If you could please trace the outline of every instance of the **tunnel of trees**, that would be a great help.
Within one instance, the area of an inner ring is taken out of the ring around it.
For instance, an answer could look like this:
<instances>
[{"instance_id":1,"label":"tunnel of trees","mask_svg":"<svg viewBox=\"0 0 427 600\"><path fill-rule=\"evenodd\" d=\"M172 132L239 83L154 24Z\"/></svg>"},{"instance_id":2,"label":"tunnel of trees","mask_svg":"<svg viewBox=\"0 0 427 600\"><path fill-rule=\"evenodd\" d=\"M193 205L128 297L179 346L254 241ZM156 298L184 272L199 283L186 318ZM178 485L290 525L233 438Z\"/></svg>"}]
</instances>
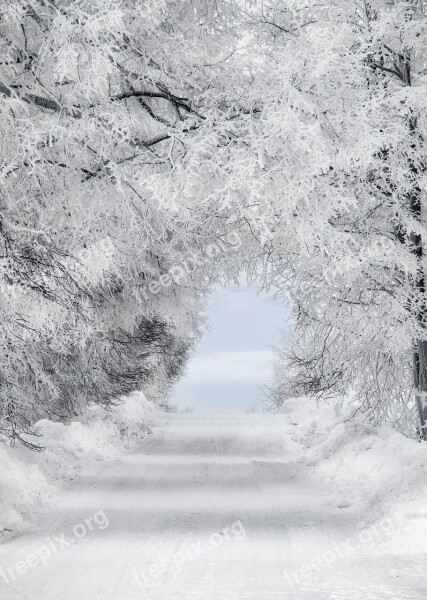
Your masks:
<instances>
[{"instance_id":1,"label":"tunnel of trees","mask_svg":"<svg viewBox=\"0 0 427 600\"><path fill-rule=\"evenodd\" d=\"M277 405L288 395L310 394L320 399L352 393L369 420L392 423L409 436L427 439L424 426L427 385L426 291L425 287L427 94L427 4L422 0L320 0L310 6L299 0L187 0L16 0L0 6L0 185L1 295L0 434L30 445L33 424L42 417L63 420L94 403L109 407L121 395L142 387L159 404L178 377L200 333L205 295L215 281L234 277L242 270L292 305L295 314L292 346L278 356L272 394Z\"/></svg>"}]
</instances>

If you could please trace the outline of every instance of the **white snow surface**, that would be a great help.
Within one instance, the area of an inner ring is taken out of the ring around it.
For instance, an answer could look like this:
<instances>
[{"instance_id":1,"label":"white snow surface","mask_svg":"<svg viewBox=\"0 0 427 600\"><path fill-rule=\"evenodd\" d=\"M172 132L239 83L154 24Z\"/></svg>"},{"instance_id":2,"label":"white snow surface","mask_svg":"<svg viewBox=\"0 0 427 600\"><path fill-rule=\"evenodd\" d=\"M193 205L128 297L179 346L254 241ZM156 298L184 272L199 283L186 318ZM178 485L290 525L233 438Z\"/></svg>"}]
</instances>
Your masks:
<instances>
[{"instance_id":1,"label":"white snow surface","mask_svg":"<svg viewBox=\"0 0 427 600\"><path fill-rule=\"evenodd\" d=\"M12 448L0 442L0 538L9 532L21 531L27 528L33 517L55 500L59 487L76 478L97 461L109 459L119 455L123 450L137 447L145 433L151 432L151 425L155 420L156 408L140 391L121 399L113 410L109 412L99 407L88 409L83 416L66 424L44 420L38 422L35 426L41 438L27 438L32 442L46 447L40 454L18 445Z\"/></svg>"},{"instance_id":2,"label":"white snow surface","mask_svg":"<svg viewBox=\"0 0 427 600\"><path fill-rule=\"evenodd\" d=\"M30 528L0 545L0 598L10 600L118 600L149 598L153 600L406 600L422 600L427 594L427 525L425 465L426 447L387 429L375 430L347 420L346 411L338 407L317 407L306 399L287 401L283 414L161 414L151 435L142 436L137 449L130 443L128 451L99 455L109 460L94 462L37 517ZM89 443L85 451L93 452Z\"/></svg>"}]
</instances>

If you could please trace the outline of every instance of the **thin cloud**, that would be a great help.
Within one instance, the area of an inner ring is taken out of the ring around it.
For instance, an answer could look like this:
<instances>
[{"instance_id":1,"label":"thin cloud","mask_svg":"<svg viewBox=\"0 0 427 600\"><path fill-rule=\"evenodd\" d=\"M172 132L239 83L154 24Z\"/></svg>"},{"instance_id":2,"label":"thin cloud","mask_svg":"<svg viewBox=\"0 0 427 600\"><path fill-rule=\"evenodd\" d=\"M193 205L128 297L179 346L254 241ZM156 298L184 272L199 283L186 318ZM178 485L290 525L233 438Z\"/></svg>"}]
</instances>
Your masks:
<instances>
[{"instance_id":1,"label":"thin cloud","mask_svg":"<svg viewBox=\"0 0 427 600\"><path fill-rule=\"evenodd\" d=\"M271 378L273 354L271 350L245 350L241 351L220 351L212 352L203 356L196 357L190 362L186 376L187 383L229 383L233 382L252 383L262 383L266 382Z\"/></svg>"}]
</instances>

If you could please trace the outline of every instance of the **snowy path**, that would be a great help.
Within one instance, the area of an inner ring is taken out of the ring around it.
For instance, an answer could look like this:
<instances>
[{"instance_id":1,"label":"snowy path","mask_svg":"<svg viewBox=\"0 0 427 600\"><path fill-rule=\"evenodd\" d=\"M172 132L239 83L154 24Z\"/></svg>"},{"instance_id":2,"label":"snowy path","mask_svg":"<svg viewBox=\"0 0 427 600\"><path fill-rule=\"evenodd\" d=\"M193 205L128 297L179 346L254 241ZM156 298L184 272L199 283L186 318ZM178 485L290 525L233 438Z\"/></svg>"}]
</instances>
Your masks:
<instances>
[{"instance_id":1,"label":"snowy path","mask_svg":"<svg viewBox=\"0 0 427 600\"><path fill-rule=\"evenodd\" d=\"M63 495L62 500L40 519L35 530L0 545L0 565L5 569L0 579L0 598L6 600L176 600L297 600L420 600L427 595L426 573L422 573L421 557L365 553L365 547L349 550L349 539L354 546L357 541L356 515L330 504L328 490L315 488L308 468L295 462L296 446L285 434L281 417L265 415L165 415L163 422L145 442L140 452L104 464L94 473L76 482ZM309 567L317 564L314 573Z\"/></svg>"}]
</instances>

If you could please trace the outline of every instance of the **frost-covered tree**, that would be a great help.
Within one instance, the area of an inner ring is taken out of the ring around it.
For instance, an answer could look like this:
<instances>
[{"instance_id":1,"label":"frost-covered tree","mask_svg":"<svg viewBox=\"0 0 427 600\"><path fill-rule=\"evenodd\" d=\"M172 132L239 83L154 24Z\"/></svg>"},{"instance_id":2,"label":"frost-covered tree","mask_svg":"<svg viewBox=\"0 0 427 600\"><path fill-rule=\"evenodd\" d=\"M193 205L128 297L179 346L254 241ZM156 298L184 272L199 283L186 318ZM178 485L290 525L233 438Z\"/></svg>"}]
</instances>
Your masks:
<instances>
[{"instance_id":1,"label":"frost-covered tree","mask_svg":"<svg viewBox=\"0 0 427 600\"><path fill-rule=\"evenodd\" d=\"M298 1L265 3L250 16L258 22L272 68L260 76L265 95L258 131L257 154L262 161L266 193L270 195L271 214L276 223L271 229L271 270L266 279L291 296L296 312L294 344L290 352L293 390L321 395L354 391L372 414L400 422L410 405L411 392L415 387L420 419L423 427L427 371L425 355L426 338L425 243L427 233L425 217L426 113L427 22L425 2L380 0L362 1L332 0L313 4L311 8Z\"/></svg>"},{"instance_id":2,"label":"frost-covered tree","mask_svg":"<svg viewBox=\"0 0 427 600\"><path fill-rule=\"evenodd\" d=\"M165 180L185 152L193 133L205 121L198 98L207 89L220 89L216 63L234 50L234 36L227 6L216 8L209 2L150 2L139 0L17 0L0 6L0 149L1 323L2 360L0 366L1 395L0 430L14 438L40 416L63 417L78 411L90 400L106 404L118 395L156 378L158 391L175 379L189 347L197 336L201 274L191 273L191 284L178 278L157 281L182 261L188 251L196 251L221 233L213 227L210 235L190 204L170 205L168 193L158 193L158 180Z\"/></svg>"}]
</instances>

